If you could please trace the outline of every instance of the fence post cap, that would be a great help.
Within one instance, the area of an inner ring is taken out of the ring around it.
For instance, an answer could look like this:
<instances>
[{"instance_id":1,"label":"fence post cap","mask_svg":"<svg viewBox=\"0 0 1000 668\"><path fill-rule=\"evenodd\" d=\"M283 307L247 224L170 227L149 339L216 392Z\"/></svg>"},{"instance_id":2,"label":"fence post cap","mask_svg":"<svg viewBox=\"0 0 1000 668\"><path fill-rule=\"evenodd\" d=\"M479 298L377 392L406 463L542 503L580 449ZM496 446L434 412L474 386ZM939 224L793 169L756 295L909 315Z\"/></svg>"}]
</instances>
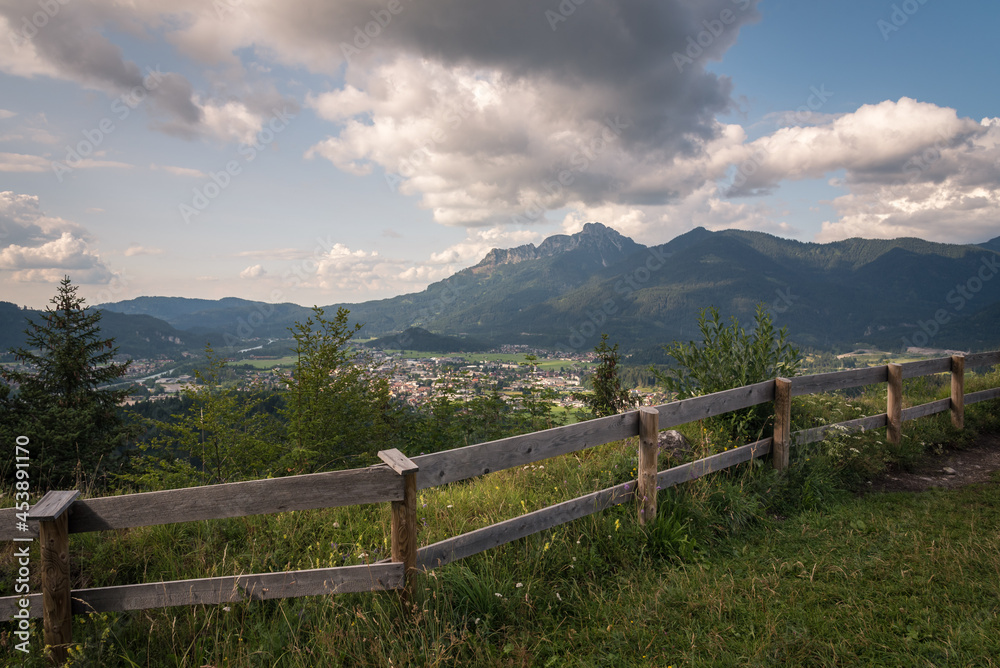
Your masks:
<instances>
[{"instance_id":1,"label":"fence post cap","mask_svg":"<svg viewBox=\"0 0 1000 668\"><path fill-rule=\"evenodd\" d=\"M59 491L52 490L47 492L40 501L33 506L29 512L28 516L28 520L37 521L53 521L59 518L72 504L80 494L79 490Z\"/></svg>"},{"instance_id":2,"label":"fence post cap","mask_svg":"<svg viewBox=\"0 0 1000 668\"><path fill-rule=\"evenodd\" d=\"M398 474L403 475L418 472L420 467L397 449L393 448L394 449L384 450L378 452L378 457Z\"/></svg>"}]
</instances>

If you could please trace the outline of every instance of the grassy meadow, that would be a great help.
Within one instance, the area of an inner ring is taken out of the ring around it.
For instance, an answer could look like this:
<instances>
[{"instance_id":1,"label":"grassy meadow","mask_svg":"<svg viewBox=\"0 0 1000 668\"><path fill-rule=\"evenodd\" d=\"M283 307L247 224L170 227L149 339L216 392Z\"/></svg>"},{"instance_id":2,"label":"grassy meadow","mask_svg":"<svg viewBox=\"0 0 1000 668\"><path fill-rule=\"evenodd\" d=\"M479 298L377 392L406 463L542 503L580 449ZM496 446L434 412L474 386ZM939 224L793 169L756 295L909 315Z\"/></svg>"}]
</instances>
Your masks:
<instances>
[{"instance_id":1,"label":"grassy meadow","mask_svg":"<svg viewBox=\"0 0 1000 668\"><path fill-rule=\"evenodd\" d=\"M660 492L658 521L642 528L630 503L420 575L414 597L405 604L395 591L75 616L72 666L710 666L761 665L856 666L997 666L1000 658L1000 476L983 485L913 494L863 494L867 481L889 469L911 468L929 452L966 447L980 433L1000 433L1000 401L966 407L966 431L955 432L946 413L905 424L901 446L886 443L884 430L839 436L792 450L790 469L780 474L759 460ZM75 588L366 563L388 557L389 504L71 535L72 576ZM419 544L424 545L629 480L636 476L636 441L628 440L418 493ZM794 399L795 429L885 412L885 387ZM36 622L29 656L16 652L8 628L0 638L0 656L6 665L43 666L41 621ZM948 396L947 375L905 381L906 406ZM714 451L703 424L694 423L680 428L693 445L692 459ZM4 591L10 593L14 571L13 546L5 545L0 553ZM1000 370L981 375L967 374L967 392L1000 385ZM41 590L35 566L31 591ZM671 464L665 451L660 469Z\"/></svg>"}]
</instances>

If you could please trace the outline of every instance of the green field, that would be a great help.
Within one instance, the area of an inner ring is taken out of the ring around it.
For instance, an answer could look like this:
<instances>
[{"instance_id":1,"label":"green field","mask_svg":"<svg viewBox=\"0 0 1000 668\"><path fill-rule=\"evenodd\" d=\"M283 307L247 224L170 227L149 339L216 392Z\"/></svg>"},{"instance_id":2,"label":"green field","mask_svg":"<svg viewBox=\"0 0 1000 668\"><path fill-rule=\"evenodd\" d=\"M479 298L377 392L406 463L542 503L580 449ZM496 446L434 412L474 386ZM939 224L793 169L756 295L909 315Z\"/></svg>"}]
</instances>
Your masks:
<instances>
[{"instance_id":1,"label":"green field","mask_svg":"<svg viewBox=\"0 0 1000 668\"><path fill-rule=\"evenodd\" d=\"M247 365L257 369L270 369L276 367L293 367L297 360L297 356L286 356L277 359L269 360L264 360L244 359L233 363L233 366Z\"/></svg>"},{"instance_id":2,"label":"green field","mask_svg":"<svg viewBox=\"0 0 1000 668\"><path fill-rule=\"evenodd\" d=\"M1000 479L951 491L858 495L885 466L909 467L940 444L963 448L975 434L1000 432L1000 401L968 406L965 432L954 431L947 413L906 423L902 445L889 445L881 429L793 449L790 469L778 474L764 460L707 476L659 493L660 517L650 528L639 525L635 505L626 504L479 554L418 577L414 598L405 604L394 591L74 616L73 666L378 666L932 666L997 666L1000 655ZM74 588L370 563L386 556L389 543L389 503L72 535ZM424 545L633 479L637 460L635 438L417 493L418 543ZM796 397L794 413L827 422L885 410L885 388L851 396ZM41 622L35 624L29 658L0 641L0 657L9 665L41 666ZM906 396L913 404L948 396L947 383L907 381ZM967 375L968 392L1000 385L1000 372ZM0 551L7 581L13 580L13 544ZM695 443L702 428L695 422L680 428Z\"/></svg>"}]
</instances>

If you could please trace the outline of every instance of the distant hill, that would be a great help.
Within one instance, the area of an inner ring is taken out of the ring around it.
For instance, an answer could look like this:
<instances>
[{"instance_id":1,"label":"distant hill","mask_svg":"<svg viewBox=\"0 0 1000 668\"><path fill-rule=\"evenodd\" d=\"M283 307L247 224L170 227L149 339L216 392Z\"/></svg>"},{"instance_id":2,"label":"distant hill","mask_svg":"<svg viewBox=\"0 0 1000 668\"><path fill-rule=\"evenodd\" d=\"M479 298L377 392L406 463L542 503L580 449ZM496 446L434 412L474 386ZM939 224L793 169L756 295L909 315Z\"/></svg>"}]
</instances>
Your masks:
<instances>
[{"instance_id":1,"label":"distant hill","mask_svg":"<svg viewBox=\"0 0 1000 668\"><path fill-rule=\"evenodd\" d=\"M626 351L653 350L670 341L695 338L698 311L711 305L748 323L758 302L768 304L779 326L787 326L795 342L823 349L873 345L898 350L907 345L965 349L1000 346L1000 279L992 280L1000 250L1000 237L979 245L952 245L907 238L889 240L853 239L824 244L799 242L762 233L734 230L712 232L698 227L660 246L646 247L599 223L589 223L578 234L553 236L538 244L490 251L482 261L416 293L355 304L333 304L349 308L353 321L365 323L365 336L390 337L415 327L437 335L461 333L487 344L518 343L554 348L590 350L604 331ZM231 337L287 336L287 326L308 316L309 310L293 304L267 304L236 299L213 301L152 297L101 306L107 310L148 313L192 333L208 327Z\"/></svg>"},{"instance_id":2,"label":"distant hill","mask_svg":"<svg viewBox=\"0 0 1000 668\"><path fill-rule=\"evenodd\" d=\"M443 353L456 352L476 352L488 350L490 346L477 340L434 334L425 329L418 327L411 327L399 334L382 337L367 342L363 345L368 348L395 350L405 350L425 352L439 352Z\"/></svg>"},{"instance_id":3,"label":"distant hill","mask_svg":"<svg viewBox=\"0 0 1000 668\"><path fill-rule=\"evenodd\" d=\"M205 341L190 332L177 329L165 322L149 315L130 315L104 311L100 323L101 335L106 338L113 338L121 353L136 358L151 358L159 356L174 357L185 351L203 349ZM9 349L24 346L26 342L26 331L29 317L35 323L41 322L43 311L23 309L12 303L0 302L0 353L6 353Z\"/></svg>"}]
</instances>

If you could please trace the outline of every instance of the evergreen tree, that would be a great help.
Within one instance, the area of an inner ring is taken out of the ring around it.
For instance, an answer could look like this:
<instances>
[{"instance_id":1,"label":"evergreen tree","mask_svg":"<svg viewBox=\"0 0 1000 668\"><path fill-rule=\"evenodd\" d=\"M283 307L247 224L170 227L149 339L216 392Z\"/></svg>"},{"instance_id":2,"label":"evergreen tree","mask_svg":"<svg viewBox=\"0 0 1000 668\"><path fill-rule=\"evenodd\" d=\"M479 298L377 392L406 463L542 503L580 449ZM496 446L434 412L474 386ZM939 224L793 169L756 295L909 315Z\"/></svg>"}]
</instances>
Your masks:
<instances>
[{"instance_id":1,"label":"evergreen tree","mask_svg":"<svg viewBox=\"0 0 1000 668\"><path fill-rule=\"evenodd\" d=\"M375 374L351 346L351 340L362 325L349 326L347 309L339 308L334 319L327 319L322 308L314 307L312 316L290 329L296 342L294 350L296 361L292 377L285 380L289 391L283 413L287 420L292 449L287 461L298 473L372 463L377 450L393 447L387 440L393 436L391 426L395 409L387 380Z\"/></svg>"},{"instance_id":2,"label":"evergreen tree","mask_svg":"<svg viewBox=\"0 0 1000 668\"><path fill-rule=\"evenodd\" d=\"M37 467L40 484L55 488L81 484L87 479L96 480L114 457L115 450L124 444L131 430L123 421L118 406L129 390L100 389L105 385L123 377L131 362L119 363L113 361L118 349L111 340L100 336L100 311L88 311L68 276L61 281L56 295L38 323L29 320L26 346L10 350L17 361L26 369L1 368L0 376L8 385L0 389L0 403L3 409L0 419L0 430L11 436L21 435L29 438L32 461Z\"/></svg>"},{"instance_id":3,"label":"evergreen tree","mask_svg":"<svg viewBox=\"0 0 1000 668\"><path fill-rule=\"evenodd\" d=\"M630 392L623 387L619 374L620 360L617 343L612 346L607 345L608 334L602 333L601 340L594 350L600 360L590 379L593 388L593 392L577 393L574 397L584 402L594 417L603 417L617 414L635 407L635 401Z\"/></svg>"}]
</instances>

